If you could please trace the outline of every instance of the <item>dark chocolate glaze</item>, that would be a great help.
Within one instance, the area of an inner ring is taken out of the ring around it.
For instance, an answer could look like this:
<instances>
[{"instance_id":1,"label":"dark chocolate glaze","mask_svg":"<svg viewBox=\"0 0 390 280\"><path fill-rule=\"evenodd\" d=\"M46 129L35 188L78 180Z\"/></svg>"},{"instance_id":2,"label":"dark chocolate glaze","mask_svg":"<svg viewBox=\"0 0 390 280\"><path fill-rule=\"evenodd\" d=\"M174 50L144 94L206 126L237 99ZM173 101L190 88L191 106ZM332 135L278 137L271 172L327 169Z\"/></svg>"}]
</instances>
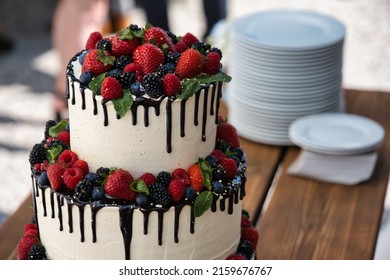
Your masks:
<instances>
[{"instance_id":1,"label":"dark chocolate glaze","mask_svg":"<svg viewBox=\"0 0 390 280\"><path fill-rule=\"evenodd\" d=\"M183 137L185 136L185 117L186 107L186 103L188 99L183 99L180 104L180 136Z\"/></svg>"},{"instance_id":2,"label":"dark chocolate glaze","mask_svg":"<svg viewBox=\"0 0 390 280\"><path fill-rule=\"evenodd\" d=\"M61 195L57 195L57 199L58 215L59 223L60 225L59 230L62 231L63 231L63 220L62 211L62 207L64 203L64 197Z\"/></svg>"}]
</instances>

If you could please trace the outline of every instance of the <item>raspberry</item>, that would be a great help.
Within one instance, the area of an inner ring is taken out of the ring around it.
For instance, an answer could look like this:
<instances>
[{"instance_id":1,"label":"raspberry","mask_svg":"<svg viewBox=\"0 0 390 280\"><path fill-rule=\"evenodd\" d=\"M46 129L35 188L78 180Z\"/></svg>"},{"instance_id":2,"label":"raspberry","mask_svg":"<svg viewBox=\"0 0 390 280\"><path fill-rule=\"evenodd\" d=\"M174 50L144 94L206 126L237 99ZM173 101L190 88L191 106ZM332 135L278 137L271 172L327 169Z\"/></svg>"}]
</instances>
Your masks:
<instances>
[{"instance_id":1,"label":"raspberry","mask_svg":"<svg viewBox=\"0 0 390 280\"><path fill-rule=\"evenodd\" d=\"M211 53L208 53L205 59L203 70L204 73L209 74L214 74L219 72L220 68L220 59L221 59L218 53L214 52L209 52Z\"/></svg>"},{"instance_id":2,"label":"raspberry","mask_svg":"<svg viewBox=\"0 0 390 280\"><path fill-rule=\"evenodd\" d=\"M68 189L73 190L75 189L77 184L82 180L84 175L83 170L77 167L73 167L66 170L65 171L63 175L64 184Z\"/></svg>"},{"instance_id":3,"label":"raspberry","mask_svg":"<svg viewBox=\"0 0 390 280\"><path fill-rule=\"evenodd\" d=\"M177 202L181 200L184 197L185 187L184 183L179 179L173 179L169 184L168 189L168 193L169 193L172 200L173 201Z\"/></svg>"},{"instance_id":4,"label":"raspberry","mask_svg":"<svg viewBox=\"0 0 390 280\"><path fill-rule=\"evenodd\" d=\"M58 163L63 165L68 168L72 167L78 159L78 155L72 151L70 150L65 150L59 155L57 161Z\"/></svg>"},{"instance_id":5,"label":"raspberry","mask_svg":"<svg viewBox=\"0 0 390 280\"><path fill-rule=\"evenodd\" d=\"M191 183L190 178L186 171L187 170L185 170L181 168L176 168L172 173L172 179L178 179L183 182L185 186L189 186Z\"/></svg>"},{"instance_id":6,"label":"raspberry","mask_svg":"<svg viewBox=\"0 0 390 280\"><path fill-rule=\"evenodd\" d=\"M33 245L39 242L37 237L29 234L25 235L19 240L19 242L17 248L17 259L20 260L27 260L28 258L28 254L30 250Z\"/></svg>"},{"instance_id":7,"label":"raspberry","mask_svg":"<svg viewBox=\"0 0 390 280\"><path fill-rule=\"evenodd\" d=\"M164 93L167 96L173 96L180 92L182 87L181 88L181 83L178 77L174 74L168 73L170 74L166 74L162 80L163 87Z\"/></svg>"},{"instance_id":8,"label":"raspberry","mask_svg":"<svg viewBox=\"0 0 390 280\"><path fill-rule=\"evenodd\" d=\"M70 135L69 131L65 130L62 131L58 134L57 139L61 141L67 145L70 146Z\"/></svg>"},{"instance_id":9,"label":"raspberry","mask_svg":"<svg viewBox=\"0 0 390 280\"><path fill-rule=\"evenodd\" d=\"M190 34L189 32L185 34L182 38L181 42L183 42L189 49L194 43L199 42L199 40L196 36L191 33Z\"/></svg>"},{"instance_id":10,"label":"raspberry","mask_svg":"<svg viewBox=\"0 0 390 280\"><path fill-rule=\"evenodd\" d=\"M144 174L137 179L139 179L143 180L145 184L149 187L151 184L156 182L156 178L153 174L149 173L146 173Z\"/></svg>"},{"instance_id":11,"label":"raspberry","mask_svg":"<svg viewBox=\"0 0 390 280\"><path fill-rule=\"evenodd\" d=\"M123 91L119 81L112 77L106 77L103 81L102 85L101 86L101 94L104 99L109 100L121 98L123 95Z\"/></svg>"},{"instance_id":12,"label":"raspberry","mask_svg":"<svg viewBox=\"0 0 390 280\"><path fill-rule=\"evenodd\" d=\"M95 31L90 34L88 39L87 40L85 47L86 50L93 49L95 49L98 42L103 39L102 34L99 32Z\"/></svg>"},{"instance_id":13,"label":"raspberry","mask_svg":"<svg viewBox=\"0 0 390 280\"><path fill-rule=\"evenodd\" d=\"M221 151L217 149L216 149L210 154L216 157L218 161L224 158L227 158L226 154Z\"/></svg>"},{"instance_id":14,"label":"raspberry","mask_svg":"<svg viewBox=\"0 0 390 280\"><path fill-rule=\"evenodd\" d=\"M89 167L87 162L83 160L80 160L80 159L76 161L73 166L74 167L80 168L83 172L83 175L85 175L89 173Z\"/></svg>"},{"instance_id":15,"label":"raspberry","mask_svg":"<svg viewBox=\"0 0 390 280\"><path fill-rule=\"evenodd\" d=\"M49 165L47 172L47 176L51 186L54 190L58 190L62 187L64 182L63 179L63 173L64 173L66 169L65 168L62 164L58 163L54 163L54 164Z\"/></svg>"}]
</instances>

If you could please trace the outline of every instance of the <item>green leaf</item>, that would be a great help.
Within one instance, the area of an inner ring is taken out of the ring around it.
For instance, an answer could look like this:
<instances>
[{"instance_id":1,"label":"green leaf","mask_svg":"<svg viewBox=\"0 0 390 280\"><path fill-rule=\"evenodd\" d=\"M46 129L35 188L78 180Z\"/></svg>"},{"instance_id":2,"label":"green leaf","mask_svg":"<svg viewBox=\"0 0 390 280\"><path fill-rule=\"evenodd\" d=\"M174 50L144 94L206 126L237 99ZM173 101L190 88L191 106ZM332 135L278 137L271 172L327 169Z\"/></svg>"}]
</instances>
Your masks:
<instances>
[{"instance_id":1,"label":"green leaf","mask_svg":"<svg viewBox=\"0 0 390 280\"><path fill-rule=\"evenodd\" d=\"M112 101L114 105L114 107L117 113L122 117L129 111L132 105L134 100L133 100L130 92L128 89L124 89L123 92L123 97L118 99L113 99Z\"/></svg>"},{"instance_id":2,"label":"green leaf","mask_svg":"<svg viewBox=\"0 0 390 280\"><path fill-rule=\"evenodd\" d=\"M144 29L141 28L140 30L134 31L128 27L123 29L119 31L118 32L119 38L122 40L126 40L126 39L130 40L134 38L143 38L144 34Z\"/></svg>"},{"instance_id":3,"label":"green leaf","mask_svg":"<svg viewBox=\"0 0 390 280\"><path fill-rule=\"evenodd\" d=\"M47 150L46 156L48 159L50 163L54 163L62 151L62 146L60 145L56 145Z\"/></svg>"},{"instance_id":4,"label":"green leaf","mask_svg":"<svg viewBox=\"0 0 390 280\"><path fill-rule=\"evenodd\" d=\"M143 193L147 195L149 195L149 190L147 186L143 180L141 178L140 180L134 181L131 183L130 188L134 191L139 193Z\"/></svg>"},{"instance_id":5,"label":"green leaf","mask_svg":"<svg viewBox=\"0 0 390 280\"><path fill-rule=\"evenodd\" d=\"M199 217L211 207L213 199L213 195L212 192L208 191L203 191L205 192L200 193L195 200L194 205L194 211L195 217Z\"/></svg>"},{"instance_id":6,"label":"green leaf","mask_svg":"<svg viewBox=\"0 0 390 280\"><path fill-rule=\"evenodd\" d=\"M200 161L199 166L200 164L200 168L203 178L204 186L209 190L211 190L212 186L212 169L208 163L209 162L202 160L204 161Z\"/></svg>"},{"instance_id":7,"label":"green leaf","mask_svg":"<svg viewBox=\"0 0 390 280\"><path fill-rule=\"evenodd\" d=\"M107 75L107 73L103 73L96 77L91 80L89 84L89 88L92 90L93 94L97 95L101 95L100 88L101 90L101 86L103 82L103 81Z\"/></svg>"},{"instance_id":8,"label":"green leaf","mask_svg":"<svg viewBox=\"0 0 390 280\"><path fill-rule=\"evenodd\" d=\"M115 57L115 56L108 55L105 51L97 49L97 59L105 66L109 65L113 65L116 58Z\"/></svg>"},{"instance_id":9,"label":"green leaf","mask_svg":"<svg viewBox=\"0 0 390 280\"><path fill-rule=\"evenodd\" d=\"M227 83L231 81L231 77L228 75L222 72L218 72L218 73L211 75L207 75L199 77L199 80L200 84L206 84L216 82L225 82Z\"/></svg>"},{"instance_id":10,"label":"green leaf","mask_svg":"<svg viewBox=\"0 0 390 280\"><path fill-rule=\"evenodd\" d=\"M200 89L200 84L198 79L194 78L195 79L184 79L182 83L182 92L176 96L177 98L182 99L187 99L193 95Z\"/></svg>"},{"instance_id":11,"label":"green leaf","mask_svg":"<svg viewBox=\"0 0 390 280\"><path fill-rule=\"evenodd\" d=\"M57 137L60 132L63 131L68 123L68 121L66 120L62 120L58 122L57 123L57 124L49 128L49 135L52 137Z\"/></svg>"}]
</instances>

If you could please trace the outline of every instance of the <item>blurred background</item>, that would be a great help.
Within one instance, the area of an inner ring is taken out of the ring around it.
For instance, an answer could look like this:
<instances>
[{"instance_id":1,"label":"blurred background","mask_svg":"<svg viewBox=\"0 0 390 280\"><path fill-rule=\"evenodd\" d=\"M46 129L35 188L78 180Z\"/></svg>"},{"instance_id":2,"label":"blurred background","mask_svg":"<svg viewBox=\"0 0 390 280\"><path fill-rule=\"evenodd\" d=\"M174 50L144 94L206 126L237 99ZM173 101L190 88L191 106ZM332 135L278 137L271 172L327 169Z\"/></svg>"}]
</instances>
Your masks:
<instances>
[{"instance_id":1,"label":"blurred background","mask_svg":"<svg viewBox=\"0 0 390 280\"><path fill-rule=\"evenodd\" d=\"M31 182L28 156L32 146L43 138L43 130L45 122L53 117L53 94L56 73L63 73L65 82L65 69L60 69L57 54L53 49L51 34L53 15L58 2L53 0L0 0L0 32L10 40L9 50L0 50L0 226L31 191ZM361 89L368 89L376 91L390 91L390 47L390 0L314 0L227 0L227 16L225 22L216 29L212 37L213 42L227 52L225 59L235 54L228 53L228 26L233 23L235 18L259 11L284 8L317 11L334 17L344 23L347 29L344 51L343 84L344 88ZM189 31L201 39L205 30L205 19L201 0L167 0L168 6L169 25L172 32L180 36ZM143 26L146 21L145 11L134 0L124 0L127 4L122 14L126 21Z\"/></svg>"}]
</instances>

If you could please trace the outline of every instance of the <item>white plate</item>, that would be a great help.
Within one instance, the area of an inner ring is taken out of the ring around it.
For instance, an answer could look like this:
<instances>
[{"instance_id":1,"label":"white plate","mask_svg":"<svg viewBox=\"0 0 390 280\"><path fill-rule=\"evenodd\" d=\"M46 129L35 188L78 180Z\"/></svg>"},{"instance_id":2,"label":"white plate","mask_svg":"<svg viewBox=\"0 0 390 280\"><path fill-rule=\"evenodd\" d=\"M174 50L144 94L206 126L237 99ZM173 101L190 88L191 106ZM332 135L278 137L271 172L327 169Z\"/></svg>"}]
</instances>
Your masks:
<instances>
[{"instance_id":1,"label":"white plate","mask_svg":"<svg viewBox=\"0 0 390 280\"><path fill-rule=\"evenodd\" d=\"M342 41L345 35L345 28L343 24L337 20L331 17L311 12L293 11L275 11L258 13L236 20L233 26L234 32L242 35L245 39L263 47L269 47L270 49L293 50L306 50L322 48L336 43Z\"/></svg>"},{"instance_id":2,"label":"white plate","mask_svg":"<svg viewBox=\"0 0 390 280\"><path fill-rule=\"evenodd\" d=\"M374 149L383 141L384 135L384 128L376 122L363 116L341 113L326 113L324 114L318 114L297 119L291 125L289 129L289 136L292 142L299 146L312 151L330 154L336 154L343 155L356 154L370 151Z\"/></svg>"}]
</instances>

